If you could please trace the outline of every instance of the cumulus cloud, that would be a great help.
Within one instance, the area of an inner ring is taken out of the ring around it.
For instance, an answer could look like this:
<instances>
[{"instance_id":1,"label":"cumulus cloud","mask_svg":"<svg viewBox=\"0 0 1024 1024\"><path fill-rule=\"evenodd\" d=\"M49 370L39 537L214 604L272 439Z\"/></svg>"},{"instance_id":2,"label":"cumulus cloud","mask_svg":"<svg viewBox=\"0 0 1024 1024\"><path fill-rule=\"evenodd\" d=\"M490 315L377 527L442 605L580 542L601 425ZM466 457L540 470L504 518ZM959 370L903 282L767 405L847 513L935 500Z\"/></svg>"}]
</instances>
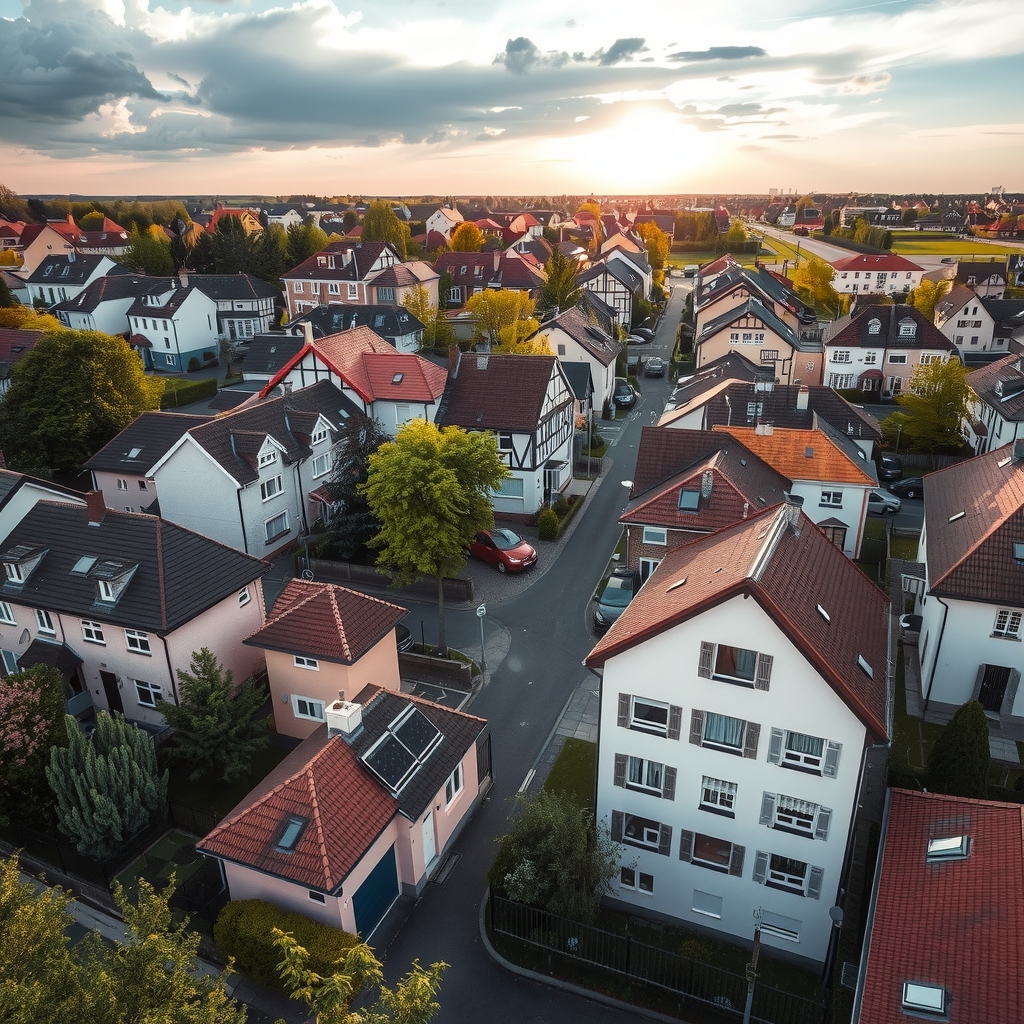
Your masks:
<instances>
[{"instance_id":1,"label":"cumulus cloud","mask_svg":"<svg viewBox=\"0 0 1024 1024\"><path fill-rule=\"evenodd\" d=\"M619 38L606 50L599 51L594 56L602 66L611 66L636 54L647 52L648 48L645 45L645 38Z\"/></svg>"},{"instance_id":2,"label":"cumulus cloud","mask_svg":"<svg viewBox=\"0 0 1024 1024\"><path fill-rule=\"evenodd\" d=\"M666 59L674 61L689 62L723 60L740 60L753 57L762 57L767 55L767 51L760 47L754 46L715 46L702 51L679 51L668 55Z\"/></svg>"},{"instance_id":3,"label":"cumulus cloud","mask_svg":"<svg viewBox=\"0 0 1024 1024\"><path fill-rule=\"evenodd\" d=\"M493 63L504 65L511 73L523 75L534 68L542 66L561 67L569 61L569 54L564 51L550 51L544 53L529 39L525 37L507 40L505 49L495 56Z\"/></svg>"}]
</instances>

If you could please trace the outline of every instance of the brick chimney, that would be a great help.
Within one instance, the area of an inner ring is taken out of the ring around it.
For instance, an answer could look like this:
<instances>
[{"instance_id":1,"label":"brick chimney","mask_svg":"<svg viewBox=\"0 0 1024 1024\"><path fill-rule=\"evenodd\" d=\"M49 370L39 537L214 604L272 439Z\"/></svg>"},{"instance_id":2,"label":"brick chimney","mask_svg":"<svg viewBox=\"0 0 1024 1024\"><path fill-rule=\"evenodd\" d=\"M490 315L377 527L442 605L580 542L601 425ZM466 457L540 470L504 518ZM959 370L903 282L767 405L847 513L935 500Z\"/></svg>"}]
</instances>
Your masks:
<instances>
[{"instance_id":1,"label":"brick chimney","mask_svg":"<svg viewBox=\"0 0 1024 1024\"><path fill-rule=\"evenodd\" d=\"M102 521L107 510L102 492L97 490L86 493L86 501L89 517L89 526L98 526Z\"/></svg>"},{"instance_id":2,"label":"brick chimney","mask_svg":"<svg viewBox=\"0 0 1024 1024\"><path fill-rule=\"evenodd\" d=\"M312 323L308 321L302 321L301 326L305 345L312 345L314 340Z\"/></svg>"},{"instance_id":3,"label":"brick chimney","mask_svg":"<svg viewBox=\"0 0 1024 1024\"><path fill-rule=\"evenodd\" d=\"M804 411L808 409L809 397L809 388L805 385L801 385L797 395L796 405L796 409Z\"/></svg>"},{"instance_id":4,"label":"brick chimney","mask_svg":"<svg viewBox=\"0 0 1024 1024\"><path fill-rule=\"evenodd\" d=\"M448 368L449 376L454 380L457 376L461 361L462 352L458 345L453 344L448 347Z\"/></svg>"}]
</instances>

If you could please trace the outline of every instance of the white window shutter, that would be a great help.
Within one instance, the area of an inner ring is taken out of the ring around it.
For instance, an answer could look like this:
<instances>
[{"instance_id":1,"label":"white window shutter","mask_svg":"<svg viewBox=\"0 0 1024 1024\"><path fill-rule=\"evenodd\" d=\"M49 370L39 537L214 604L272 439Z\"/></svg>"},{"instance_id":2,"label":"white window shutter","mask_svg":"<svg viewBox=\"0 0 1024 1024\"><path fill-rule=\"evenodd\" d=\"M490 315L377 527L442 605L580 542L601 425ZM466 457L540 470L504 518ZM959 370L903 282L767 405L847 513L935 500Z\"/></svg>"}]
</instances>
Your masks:
<instances>
[{"instance_id":1,"label":"white window shutter","mask_svg":"<svg viewBox=\"0 0 1024 1024\"><path fill-rule=\"evenodd\" d=\"M842 744L827 741L822 774L825 777L834 778L836 777L842 746Z\"/></svg>"},{"instance_id":2,"label":"white window shutter","mask_svg":"<svg viewBox=\"0 0 1024 1024\"><path fill-rule=\"evenodd\" d=\"M761 811L759 820L759 824L764 825L771 826L773 822L776 802L776 794L765 792L763 794Z\"/></svg>"},{"instance_id":3,"label":"white window shutter","mask_svg":"<svg viewBox=\"0 0 1024 1024\"><path fill-rule=\"evenodd\" d=\"M807 894L809 898L819 899L821 894L821 889L824 870L822 867L810 866Z\"/></svg>"},{"instance_id":4,"label":"white window shutter","mask_svg":"<svg viewBox=\"0 0 1024 1024\"><path fill-rule=\"evenodd\" d=\"M831 817L833 812L830 808L819 807L817 813L815 828L815 840L827 840L830 826Z\"/></svg>"},{"instance_id":5,"label":"white window shutter","mask_svg":"<svg viewBox=\"0 0 1024 1024\"><path fill-rule=\"evenodd\" d=\"M776 764L781 764L785 735L784 730L772 727L770 735L770 741L768 755L767 759L769 763Z\"/></svg>"},{"instance_id":6,"label":"white window shutter","mask_svg":"<svg viewBox=\"0 0 1024 1024\"><path fill-rule=\"evenodd\" d=\"M767 691L769 687L773 661L773 656L762 654L758 654L756 667L755 682L755 689Z\"/></svg>"},{"instance_id":7,"label":"white window shutter","mask_svg":"<svg viewBox=\"0 0 1024 1024\"><path fill-rule=\"evenodd\" d=\"M661 824L659 832L659 847L658 851L659 855L669 856L671 848L672 826L665 824Z\"/></svg>"},{"instance_id":8,"label":"white window shutter","mask_svg":"<svg viewBox=\"0 0 1024 1024\"><path fill-rule=\"evenodd\" d=\"M618 702L617 725L621 727L628 727L630 714L630 694L619 693L618 698Z\"/></svg>"},{"instance_id":9,"label":"white window shutter","mask_svg":"<svg viewBox=\"0 0 1024 1024\"><path fill-rule=\"evenodd\" d=\"M692 860L692 852L694 840L694 832L687 830L680 830L679 860L689 862Z\"/></svg>"},{"instance_id":10,"label":"white window shutter","mask_svg":"<svg viewBox=\"0 0 1024 1024\"><path fill-rule=\"evenodd\" d=\"M693 709L691 715L689 742L692 744L700 745L702 740L704 718L704 714L703 710Z\"/></svg>"},{"instance_id":11,"label":"white window shutter","mask_svg":"<svg viewBox=\"0 0 1024 1024\"><path fill-rule=\"evenodd\" d=\"M614 770L613 785L617 787L625 787L627 767L628 755L616 753L614 756Z\"/></svg>"},{"instance_id":12,"label":"white window shutter","mask_svg":"<svg viewBox=\"0 0 1024 1024\"><path fill-rule=\"evenodd\" d=\"M743 754L743 758L752 758L756 759L757 753L760 727L759 723L747 722L745 730L745 738Z\"/></svg>"},{"instance_id":13,"label":"white window shutter","mask_svg":"<svg viewBox=\"0 0 1024 1024\"><path fill-rule=\"evenodd\" d=\"M766 879L769 860L769 853L762 851L757 851L756 854L752 880L758 884L764 884Z\"/></svg>"},{"instance_id":14,"label":"white window shutter","mask_svg":"<svg viewBox=\"0 0 1024 1024\"><path fill-rule=\"evenodd\" d=\"M680 706L670 705L667 730L667 738L677 740L680 738L683 709Z\"/></svg>"},{"instance_id":15,"label":"white window shutter","mask_svg":"<svg viewBox=\"0 0 1024 1024\"><path fill-rule=\"evenodd\" d=\"M667 800L674 800L675 796L676 787L677 769L667 765L664 769L664 777L662 797Z\"/></svg>"},{"instance_id":16,"label":"white window shutter","mask_svg":"<svg viewBox=\"0 0 1024 1024\"><path fill-rule=\"evenodd\" d=\"M705 678L712 678L713 661L715 645L708 642L701 642L698 676Z\"/></svg>"}]
</instances>

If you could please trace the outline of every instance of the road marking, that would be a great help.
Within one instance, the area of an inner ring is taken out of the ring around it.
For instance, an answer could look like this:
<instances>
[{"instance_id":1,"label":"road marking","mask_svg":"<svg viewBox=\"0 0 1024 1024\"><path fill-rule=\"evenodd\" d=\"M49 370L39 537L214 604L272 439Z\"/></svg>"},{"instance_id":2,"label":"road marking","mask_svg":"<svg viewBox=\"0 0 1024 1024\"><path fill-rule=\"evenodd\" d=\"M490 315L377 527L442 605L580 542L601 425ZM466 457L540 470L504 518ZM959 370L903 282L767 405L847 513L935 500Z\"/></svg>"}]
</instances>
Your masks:
<instances>
[{"instance_id":1,"label":"road marking","mask_svg":"<svg viewBox=\"0 0 1024 1024\"><path fill-rule=\"evenodd\" d=\"M536 768L531 768L528 772L523 782L519 788L518 793L522 794L527 791L536 773Z\"/></svg>"}]
</instances>

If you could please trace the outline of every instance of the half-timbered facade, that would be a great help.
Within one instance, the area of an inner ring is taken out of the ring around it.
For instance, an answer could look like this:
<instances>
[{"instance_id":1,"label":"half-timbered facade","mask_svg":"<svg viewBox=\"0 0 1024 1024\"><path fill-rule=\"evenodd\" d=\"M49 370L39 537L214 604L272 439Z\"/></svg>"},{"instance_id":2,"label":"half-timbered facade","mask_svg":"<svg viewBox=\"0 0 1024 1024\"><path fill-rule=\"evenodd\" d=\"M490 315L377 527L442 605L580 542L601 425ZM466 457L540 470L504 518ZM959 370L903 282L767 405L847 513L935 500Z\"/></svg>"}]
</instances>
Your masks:
<instances>
[{"instance_id":1,"label":"half-timbered facade","mask_svg":"<svg viewBox=\"0 0 1024 1024\"><path fill-rule=\"evenodd\" d=\"M467 430L490 430L496 435L499 451L512 472L492 498L494 512L508 516L531 515L565 489L572 479L571 450L574 421L574 394L557 359L552 356L469 354L457 358L438 408L436 421L439 426L457 425Z\"/></svg>"},{"instance_id":2,"label":"half-timbered facade","mask_svg":"<svg viewBox=\"0 0 1024 1024\"><path fill-rule=\"evenodd\" d=\"M601 299L615 310L617 321L620 325L627 327L632 324L634 304L637 299L643 297L643 278L635 269L627 265L625 261L617 259L596 263L577 277L578 283L583 287L596 293Z\"/></svg>"}]
</instances>

